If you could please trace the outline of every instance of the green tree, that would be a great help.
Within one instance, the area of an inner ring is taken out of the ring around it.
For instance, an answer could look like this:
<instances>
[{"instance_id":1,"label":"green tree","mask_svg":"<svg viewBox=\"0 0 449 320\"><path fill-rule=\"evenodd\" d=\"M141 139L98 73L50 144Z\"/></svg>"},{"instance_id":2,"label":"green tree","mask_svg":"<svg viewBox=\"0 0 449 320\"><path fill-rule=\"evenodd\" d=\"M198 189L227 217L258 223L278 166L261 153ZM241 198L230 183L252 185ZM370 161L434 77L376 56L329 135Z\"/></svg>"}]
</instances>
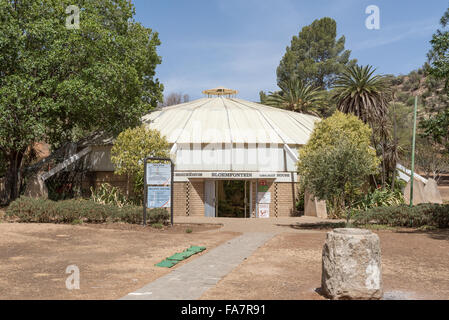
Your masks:
<instances>
[{"instance_id":1,"label":"green tree","mask_svg":"<svg viewBox=\"0 0 449 320\"><path fill-rule=\"evenodd\" d=\"M354 65L356 66L346 67L342 74L338 76L333 87L333 96L336 101L338 110L345 113L351 113L357 116L365 123L369 123L372 127L382 119L384 119L387 113L390 96L388 95L389 91L389 82L386 77L379 75L374 75L375 69L368 65L364 66Z\"/></svg>"},{"instance_id":2,"label":"green tree","mask_svg":"<svg viewBox=\"0 0 449 320\"><path fill-rule=\"evenodd\" d=\"M373 144L382 156L382 185L385 186L387 178L390 174L386 169L391 169L388 165L390 162L387 155L387 150L392 150L395 155L396 151L396 145L391 145L391 136L389 128L388 115L388 108L391 97L390 80L387 76L374 75L375 69L368 65L364 66L354 65L356 66L346 67L343 73L338 76L333 87L333 96L337 105L337 109L342 112L354 114L364 122L369 124L373 130L372 140Z\"/></svg>"},{"instance_id":3,"label":"green tree","mask_svg":"<svg viewBox=\"0 0 449 320\"><path fill-rule=\"evenodd\" d=\"M162 62L155 49L160 43L157 33L133 20L135 12L133 5L128 0L80 0L76 2L80 9L80 29L66 29L66 8L70 2L61 0L0 0L0 151L7 162L7 186L11 200L18 196L21 178L20 174L26 148L36 141L47 141L56 146L61 142L73 140L75 132L85 132L98 129L117 133L128 127L137 125L141 116L162 101L162 85L154 78L156 66Z\"/></svg>"},{"instance_id":4,"label":"green tree","mask_svg":"<svg viewBox=\"0 0 449 320\"><path fill-rule=\"evenodd\" d=\"M299 151L298 171L303 185L320 200L326 200L330 205L330 216L340 218L346 209L351 207L356 198L360 195L368 176L377 172L379 160L375 152L370 146L371 129L354 115L346 115L337 111L334 115L317 124L308 143Z\"/></svg>"},{"instance_id":5,"label":"green tree","mask_svg":"<svg viewBox=\"0 0 449 320\"><path fill-rule=\"evenodd\" d=\"M432 46L428 56L430 62L429 73L436 79L443 80L446 85L442 93L449 95L449 32L447 28L449 21L449 9L447 9L440 21L442 29L437 30L430 42ZM424 131L423 135L432 138L436 143L440 143L444 145L448 153L449 151L449 109L445 103L445 107L435 115L429 116L422 120L420 124L421 127Z\"/></svg>"},{"instance_id":6,"label":"green tree","mask_svg":"<svg viewBox=\"0 0 449 320\"><path fill-rule=\"evenodd\" d=\"M265 98L265 103L271 106L286 109L292 111L315 115L318 115L318 110L322 109L326 104L325 97L323 91L318 88L314 88L309 85L305 84L300 80L295 78L287 81L282 81L279 85L282 91L273 93L271 91L269 96Z\"/></svg>"},{"instance_id":7,"label":"green tree","mask_svg":"<svg viewBox=\"0 0 449 320\"><path fill-rule=\"evenodd\" d=\"M343 71L344 66L356 64L356 60L349 60L350 54L350 50L344 50L345 42L345 37L341 36L337 41L337 28L335 20L327 17L314 21L311 25L303 27L298 36L294 36L291 41L291 45L286 48L286 52L281 60L277 70L277 77L278 85L292 78L297 78L307 84L324 89L328 89L333 84L335 77Z\"/></svg>"},{"instance_id":8,"label":"green tree","mask_svg":"<svg viewBox=\"0 0 449 320\"><path fill-rule=\"evenodd\" d=\"M142 125L137 127L127 129L118 135L111 150L111 160L115 167L115 174L121 175L125 175L134 180L134 193L138 199L143 193L144 163L144 157L168 157L169 153L169 144L164 136L161 136L159 131L146 128Z\"/></svg>"}]
</instances>

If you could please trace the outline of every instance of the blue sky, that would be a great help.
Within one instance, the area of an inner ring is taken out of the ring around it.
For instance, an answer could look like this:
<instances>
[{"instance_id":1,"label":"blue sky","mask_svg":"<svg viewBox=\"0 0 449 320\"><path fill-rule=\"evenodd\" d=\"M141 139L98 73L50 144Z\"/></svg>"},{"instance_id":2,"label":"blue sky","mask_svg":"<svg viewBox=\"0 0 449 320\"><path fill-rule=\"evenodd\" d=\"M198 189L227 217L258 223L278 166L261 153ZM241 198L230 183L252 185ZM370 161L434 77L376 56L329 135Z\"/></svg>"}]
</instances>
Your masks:
<instances>
[{"instance_id":1,"label":"blue sky","mask_svg":"<svg viewBox=\"0 0 449 320\"><path fill-rule=\"evenodd\" d=\"M316 19L327 16L336 20L338 36L344 35L346 39L346 48L352 51L351 57L358 59L359 64L372 64L382 74L405 74L421 66L425 62L432 35L439 26L439 21L444 12L449 6L449 1L437 0L417 1L395 0L258 0L133 0L136 7L136 20L158 32L162 43L157 50L163 61L157 68L157 76L165 87L164 94L175 92L188 93L193 100L202 97L201 90L221 86L239 90L239 98L258 101L260 90L273 91L277 89L276 80L276 69L293 35L297 35L302 27L310 24ZM380 9L380 30L368 30L365 26L365 21L368 16L364 11L368 5L377 5Z\"/></svg>"}]
</instances>

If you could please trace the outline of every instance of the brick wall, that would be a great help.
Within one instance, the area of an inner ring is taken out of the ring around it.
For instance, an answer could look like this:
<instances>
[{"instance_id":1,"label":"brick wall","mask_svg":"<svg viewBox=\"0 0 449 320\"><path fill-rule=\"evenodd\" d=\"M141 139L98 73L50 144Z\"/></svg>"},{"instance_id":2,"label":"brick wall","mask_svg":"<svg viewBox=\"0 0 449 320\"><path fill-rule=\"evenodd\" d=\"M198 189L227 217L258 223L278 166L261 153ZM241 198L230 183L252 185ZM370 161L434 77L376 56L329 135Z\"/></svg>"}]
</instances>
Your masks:
<instances>
[{"instance_id":1,"label":"brick wall","mask_svg":"<svg viewBox=\"0 0 449 320\"><path fill-rule=\"evenodd\" d=\"M189 216L204 216L204 181L200 180L193 180L188 182L187 203L187 207L188 207L187 211Z\"/></svg>"},{"instance_id":2,"label":"brick wall","mask_svg":"<svg viewBox=\"0 0 449 320\"><path fill-rule=\"evenodd\" d=\"M274 190L275 188L275 203L277 208L277 212L279 217L287 217L292 215L294 207L293 208L293 191L294 191L295 198L297 194L297 185L290 183L275 183ZM292 187L295 189L292 191Z\"/></svg>"},{"instance_id":3,"label":"brick wall","mask_svg":"<svg viewBox=\"0 0 449 320\"><path fill-rule=\"evenodd\" d=\"M184 182L175 182L173 191L174 195L174 200L173 198L174 206L174 215L179 216L183 216L187 215L186 200L187 202L187 187L188 183Z\"/></svg>"}]
</instances>

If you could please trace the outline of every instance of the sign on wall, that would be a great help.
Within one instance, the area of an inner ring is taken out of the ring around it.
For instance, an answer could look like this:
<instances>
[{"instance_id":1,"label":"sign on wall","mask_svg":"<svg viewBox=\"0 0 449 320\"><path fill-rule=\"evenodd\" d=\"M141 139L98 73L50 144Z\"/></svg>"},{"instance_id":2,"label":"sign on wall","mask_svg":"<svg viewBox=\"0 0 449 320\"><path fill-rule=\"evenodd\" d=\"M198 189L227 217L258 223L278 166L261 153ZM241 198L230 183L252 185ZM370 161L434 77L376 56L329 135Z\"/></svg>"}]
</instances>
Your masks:
<instances>
[{"instance_id":1,"label":"sign on wall","mask_svg":"<svg viewBox=\"0 0 449 320\"><path fill-rule=\"evenodd\" d=\"M264 204L260 203L262 204L258 204L258 218L269 218L269 204Z\"/></svg>"},{"instance_id":2,"label":"sign on wall","mask_svg":"<svg viewBox=\"0 0 449 320\"><path fill-rule=\"evenodd\" d=\"M263 204L271 203L271 192L258 192L257 195L257 202Z\"/></svg>"},{"instance_id":3,"label":"sign on wall","mask_svg":"<svg viewBox=\"0 0 449 320\"><path fill-rule=\"evenodd\" d=\"M258 192L267 192L269 188L267 180L259 180L258 185Z\"/></svg>"}]
</instances>

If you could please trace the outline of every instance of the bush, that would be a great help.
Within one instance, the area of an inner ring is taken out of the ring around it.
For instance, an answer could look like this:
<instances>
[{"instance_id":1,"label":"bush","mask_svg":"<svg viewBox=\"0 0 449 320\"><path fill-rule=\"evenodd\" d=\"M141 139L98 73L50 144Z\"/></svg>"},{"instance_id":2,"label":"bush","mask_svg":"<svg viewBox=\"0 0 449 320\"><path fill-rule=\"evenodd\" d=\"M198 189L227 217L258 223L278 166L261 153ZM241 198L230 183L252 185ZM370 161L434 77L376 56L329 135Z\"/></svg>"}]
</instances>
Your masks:
<instances>
[{"instance_id":1,"label":"bush","mask_svg":"<svg viewBox=\"0 0 449 320\"><path fill-rule=\"evenodd\" d=\"M123 207L130 204L126 197L119 188L113 186L108 183L102 183L99 187L95 189L92 187L90 188L91 192L91 199L95 202L101 204L111 204L119 207Z\"/></svg>"},{"instance_id":2,"label":"bush","mask_svg":"<svg viewBox=\"0 0 449 320\"><path fill-rule=\"evenodd\" d=\"M162 208L155 208L149 210L149 217L151 224L167 224L170 218L170 214L166 209Z\"/></svg>"},{"instance_id":3,"label":"bush","mask_svg":"<svg viewBox=\"0 0 449 320\"><path fill-rule=\"evenodd\" d=\"M132 224L142 224L143 222L143 208L139 206L125 206L127 207L123 207L120 211L120 215L117 221L120 221Z\"/></svg>"},{"instance_id":4,"label":"bush","mask_svg":"<svg viewBox=\"0 0 449 320\"><path fill-rule=\"evenodd\" d=\"M367 210L375 207L379 207L392 206L399 205L404 203L404 198L402 192L399 190L395 190L393 191L387 188L383 189L375 189L374 191L367 194L359 201L355 205L356 208L362 210Z\"/></svg>"},{"instance_id":5,"label":"bush","mask_svg":"<svg viewBox=\"0 0 449 320\"><path fill-rule=\"evenodd\" d=\"M354 115L347 115L337 111L334 115L316 124L310 139L306 145L299 150L298 172L305 188L321 200L326 200L330 205L329 218L342 218L347 207L352 207L355 196L360 193L369 175L374 174L378 171L379 160L374 149L370 147L370 139L372 131L369 126L365 124Z\"/></svg>"},{"instance_id":6,"label":"bush","mask_svg":"<svg viewBox=\"0 0 449 320\"><path fill-rule=\"evenodd\" d=\"M142 222L142 208L137 206L127 206L120 208L116 206L105 204L105 205L96 203L90 200L76 199L57 201L30 198L28 197L21 197L11 203L6 212L6 217L10 219L15 219L19 222L50 223L65 223L84 222L93 223L116 222L121 221L129 223L138 224Z\"/></svg>"},{"instance_id":7,"label":"bush","mask_svg":"<svg viewBox=\"0 0 449 320\"><path fill-rule=\"evenodd\" d=\"M422 204L412 207L406 205L402 205L389 207L378 207L365 211L359 211L353 214L353 223L357 225L374 224L380 224L398 227L413 227L432 226L440 228L449 228L449 205L429 204Z\"/></svg>"},{"instance_id":8,"label":"bush","mask_svg":"<svg viewBox=\"0 0 449 320\"><path fill-rule=\"evenodd\" d=\"M159 157L168 157L169 144L165 137L161 135L159 131L147 128L143 125L133 128L129 128L118 135L111 150L111 160L115 167L115 173L121 175L129 175L134 181L134 193L138 201L143 200L139 198L143 195L144 183L144 166L141 160L148 156Z\"/></svg>"}]
</instances>

